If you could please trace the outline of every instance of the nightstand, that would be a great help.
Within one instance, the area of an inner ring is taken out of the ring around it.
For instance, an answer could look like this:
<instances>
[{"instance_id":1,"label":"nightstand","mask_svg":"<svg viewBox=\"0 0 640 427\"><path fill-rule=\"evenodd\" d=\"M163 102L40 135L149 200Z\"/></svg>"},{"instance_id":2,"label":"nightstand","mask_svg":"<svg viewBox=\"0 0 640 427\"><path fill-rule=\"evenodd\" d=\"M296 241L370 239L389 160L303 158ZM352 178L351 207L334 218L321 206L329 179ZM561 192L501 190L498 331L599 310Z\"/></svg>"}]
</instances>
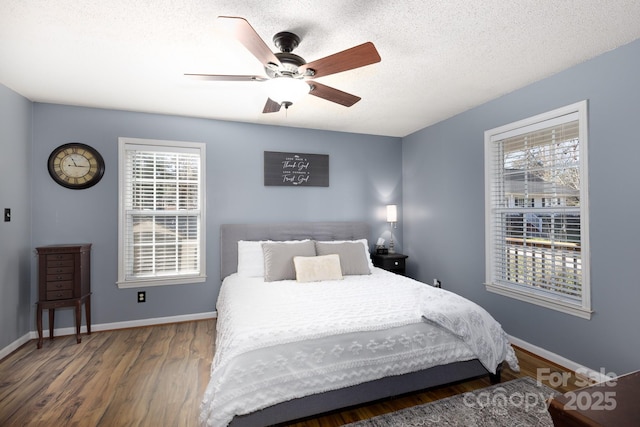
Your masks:
<instances>
[{"instance_id":1,"label":"nightstand","mask_svg":"<svg viewBox=\"0 0 640 427\"><path fill-rule=\"evenodd\" d=\"M379 254L373 253L371 256L374 266L378 267L397 274L405 275L406 262L405 262L408 256L403 254L398 253L386 254Z\"/></svg>"}]
</instances>

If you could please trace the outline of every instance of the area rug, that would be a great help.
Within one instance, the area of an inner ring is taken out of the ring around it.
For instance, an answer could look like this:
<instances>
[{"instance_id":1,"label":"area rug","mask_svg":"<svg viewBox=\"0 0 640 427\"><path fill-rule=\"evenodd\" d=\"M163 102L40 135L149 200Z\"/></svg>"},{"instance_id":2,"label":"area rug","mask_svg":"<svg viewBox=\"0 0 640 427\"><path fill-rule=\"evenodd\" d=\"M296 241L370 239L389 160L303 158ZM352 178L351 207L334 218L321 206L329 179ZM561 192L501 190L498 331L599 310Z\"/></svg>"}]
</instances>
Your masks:
<instances>
[{"instance_id":1,"label":"area rug","mask_svg":"<svg viewBox=\"0 0 640 427\"><path fill-rule=\"evenodd\" d=\"M426 404L405 409L346 425L350 427L478 427L553 427L553 423L547 411L547 399L557 393L553 389L538 383L532 378L525 377L474 391L450 397Z\"/></svg>"}]
</instances>

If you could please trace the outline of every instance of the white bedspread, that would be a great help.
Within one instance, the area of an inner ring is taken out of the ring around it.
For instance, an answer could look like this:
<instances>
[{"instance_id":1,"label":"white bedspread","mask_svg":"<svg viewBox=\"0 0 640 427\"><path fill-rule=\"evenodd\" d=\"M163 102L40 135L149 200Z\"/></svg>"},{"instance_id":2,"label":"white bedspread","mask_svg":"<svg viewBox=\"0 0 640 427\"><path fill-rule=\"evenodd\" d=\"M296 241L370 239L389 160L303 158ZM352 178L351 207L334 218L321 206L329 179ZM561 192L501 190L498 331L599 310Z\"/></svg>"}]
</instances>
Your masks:
<instances>
[{"instance_id":1,"label":"white bedspread","mask_svg":"<svg viewBox=\"0 0 640 427\"><path fill-rule=\"evenodd\" d=\"M391 375L398 375L444 364L478 358L489 371L494 373L499 362L506 361L512 369L518 370L517 360L502 328L487 312L475 304L452 293L376 268L370 276L345 276L345 280L308 283L286 281L265 283L261 278L241 278L234 274L224 280L217 304L218 314L216 348L210 381L202 403L201 423L216 427L226 426L234 416L250 413L287 400L358 384Z\"/></svg>"}]
</instances>

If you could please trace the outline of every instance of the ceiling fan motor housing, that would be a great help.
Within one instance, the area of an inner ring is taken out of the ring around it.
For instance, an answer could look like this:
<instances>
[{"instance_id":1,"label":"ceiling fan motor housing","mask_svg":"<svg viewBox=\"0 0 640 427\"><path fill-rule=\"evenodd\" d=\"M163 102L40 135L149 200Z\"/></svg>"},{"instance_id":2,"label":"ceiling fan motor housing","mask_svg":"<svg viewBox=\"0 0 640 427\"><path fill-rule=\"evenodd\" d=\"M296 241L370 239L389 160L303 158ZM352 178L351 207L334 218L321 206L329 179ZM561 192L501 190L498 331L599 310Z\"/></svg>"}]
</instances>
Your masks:
<instances>
[{"instance_id":1,"label":"ceiling fan motor housing","mask_svg":"<svg viewBox=\"0 0 640 427\"><path fill-rule=\"evenodd\" d=\"M266 66L265 70L268 76L271 78L284 75L292 77L299 77L298 69L300 66L306 64L306 61L301 57L292 53L279 52L281 53L275 53L275 55L278 59L282 65L281 67L276 66L274 67Z\"/></svg>"},{"instance_id":2,"label":"ceiling fan motor housing","mask_svg":"<svg viewBox=\"0 0 640 427\"><path fill-rule=\"evenodd\" d=\"M282 67L275 66L275 64L270 64L264 68L268 76L271 78L282 76L293 77L302 77L298 72L298 68L307 62L301 57L291 52L300 44L300 37L293 33L289 32L278 32L273 38L274 43L281 52L276 53L274 54L278 59L282 65Z\"/></svg>"}]
</instances>

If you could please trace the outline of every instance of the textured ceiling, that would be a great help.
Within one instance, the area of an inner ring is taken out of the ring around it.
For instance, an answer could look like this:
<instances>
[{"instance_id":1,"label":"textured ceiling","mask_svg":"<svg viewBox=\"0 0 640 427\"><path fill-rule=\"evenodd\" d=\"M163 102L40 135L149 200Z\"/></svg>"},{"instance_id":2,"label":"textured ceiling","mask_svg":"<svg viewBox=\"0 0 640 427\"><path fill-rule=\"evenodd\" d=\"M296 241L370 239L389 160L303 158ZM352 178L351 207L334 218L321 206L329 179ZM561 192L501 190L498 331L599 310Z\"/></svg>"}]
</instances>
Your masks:
<instances>
[{"instance_id":1,"label":"textured ceiling","mask_svg":"<svg viewBox=\"0 0 640 427\"><path fill-rule=\"evenodd\" d=\"M357 0L292 1L210 0L120 0L98 1L62 0L0 0L0 83L33 101L210 118L216 119L392 136L404 136L634 40L640 38L640 0L421 0L417 1ZM275 52L271 38L279 31L292 31L303 38L295 53L311 61L371 40L383 58L380 63L317 79L322 83L363 98L350 109L309 95L285 112L261 114L266 99L260 82L209 82L186 79L183 73L240 74L265 74L261 64L241 45L216 31L215 18L220 15L244 17Z\"/></svg>"}]
</instances>

